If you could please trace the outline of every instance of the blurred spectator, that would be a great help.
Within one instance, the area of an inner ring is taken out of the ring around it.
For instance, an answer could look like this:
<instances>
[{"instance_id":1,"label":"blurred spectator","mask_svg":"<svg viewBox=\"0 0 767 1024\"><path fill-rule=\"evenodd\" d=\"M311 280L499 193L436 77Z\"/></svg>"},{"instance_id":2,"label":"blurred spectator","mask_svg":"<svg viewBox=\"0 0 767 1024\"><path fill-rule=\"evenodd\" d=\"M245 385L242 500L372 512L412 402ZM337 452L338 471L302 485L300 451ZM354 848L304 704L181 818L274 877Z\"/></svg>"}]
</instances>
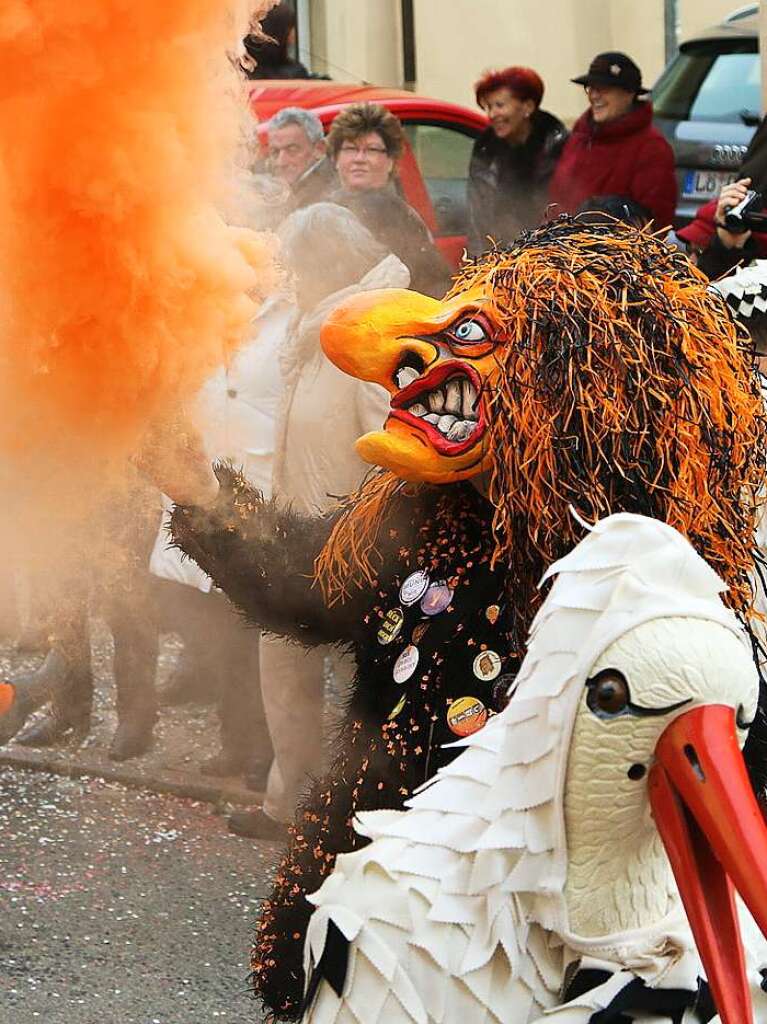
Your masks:
<instances>
[{"instance_id":1,"label":"blurred spectator","mask_svg":"<svg viewBox=\"0 0 767 1024\"><path fill-rule=\"evenodd\" d=\"M534 70L524 67L509 67L503 70L486 72L475 85L476 101L490 119L490 126L474 143L468 177L468 200L470 220L468 242L469 252L476 255L488 246L488 236L498 242L511 240L520 230L534 226L541 220L546 206L548 184L567 137L566 128L555 116L540 109L545 84Z\"/></svg>"},{"instance_id":2,"label":"blurred spectator","mask_svg":"<svg viewBox=\"0 0 767 1024\"><path fill-rule=\"evenodd\" d=\"M114 640L114 677L116 692L117 726L107 754L113 761L122 761L141 755L151 748L156 714L155 676L159 637L151 599L147 562L159 516L159 496L131 471L128 482L96 504L87 523L77 523L62 509L55 536L50 536L50 527L39 534L39 552L48 561L47 601L50 617L45 623L49 649L43 664L34 672L13 681L25 684L40 684L51 695L48 710L19 734L18 743L32 747L51 747L65 740L80 743L89 735L94 698L94 684L90 642L89 597L107 623Z\"/></svg>"},{"instance_id":3,"label":"blurred spectator","mask_svg":"<svg viewBox=\"0 0 767 1024\"><path fill-rule=\"evenodd\" d=\"M291 56L289 52L296 42L296 15L292 8L283 1L265 15L261 23L261 30L259 34L249 34L242 40L247 56L241 60L241 68L249 79L297 79L309 77L309 72L303 64Z\"/></svg>"},{"instance_id":4,"label":"blurred spectator","mask_svg":"<svg viewBox=\"0 0 767 1024\"><path fill-rule=\"evenodd\" d=\"M649 91L641 84L641 71L629 57L621 53L603 53L594 58L587 73L572 81L584 86L590 107L576 122L563 150L551 182L550 200L560 208L554 212L574 212L588 196L607 194L625 196L645 206L651 213L657 230L668 226L673 222L677 192L673 151L662 135L652 124L652 102L641 98Z\"/></svg>"},{"instance_id":5,"label":"blurred spectator","mask_svg":"<svg viewBox=\"0 0 767 1024\"><path fill-rule=\"evenodd\" d=\"M271 174L291 190L291 198L288 204L289 211L321 201L339 184L332 162L326 156L324 129L320 120L313 112L298 107L286 107L273 116L267 125L268 139L268 157Z\"/></svg>"},{"instance_id":6,"label":"blurred spectator","mask_svg":"<svg viewBox=\"0 0 767 1024\"><path fill-rule=\"evenodd\" d=\"M677 239L684 243L693 262L712 280L724 274L743 261L767 256L767 234L748 230L740 232L729 229L724 220L727 211L742 201L751 185L751 179L747 177L723 186L717 199L706 204L699 209L694 220L676 233Z\"/></svg>"},{"instance_id":7,"label":"blurred spectator","mask_svg":"<svg viewBox=\"0 0 767 1024\"><path fill-rule=\"evenodd\" d=\"M608 224L618 221L640 229L649 225L652 220L652 215L648 209L641 204L627 197L615 195L591 196L581 204L577 212L579 220L588 225L597 224Z\"/></svg>"},{"instance_id":8,"label":"blurred spectator","mask_svg":"<svg viewBox=\"0 0 767 1024\"><path fill-rule=\"evenodd\" d=\"M727 229L723 219L728 209L736 205L743 199L748 187L767 196L767 118L764 117L753 137L741 165L739 180L723 187L718 198L710 201L699 208L693 221L677 232L677 238L686 245L691 257L708 277L712 279L720 276L745 259L767 256L767 234L746 232L737 233Z\"/></svg>"},{"instance_id":9,"label":"blurred spectator","mask_svg":"<svg viewBox=\"0 0 767 1024\"><path fill-rule=\"evenodd\" d=\"M165 521L157 536L149 567L156 577L157 604L162 627L181 636L185 646L173 687L181 698L185 687L196 693L204 686L217 703L220 726L221 751L200 766L204 774L217 776L250 775L256 784L263 785L271 760L271 747L261 697L258 630L247 628L223 594L213 589L211 579L169 544ZM203 386L192 410L192 417L201 434L209 460L226 460L241 468L248 479L269 497L274 450L275 420L281 392L279 361L285 333L295 307L280 292L265 303L254 322L253 338L238 351L227 366L222 366Z\"/></svg>"},{"instance_id":10,"label":"blurred spectator","mask_svg":"<svg viewBox=\"0 0 767 1024\"><path fill-rule=\"evenodd\" d=\"M329 200L350 209L387 251L394 253L409 269L413 289L437 297L443 296L450 282L450 271L420 215L397 193L396 165L402 154L405 142L403 129L398 119L382 105L369 103L349 105L334 118L327 140L329 154L339 175L341 187L329 196Z\"/></svg>"},{"instance_id":11,"label":"blurred spectator","mask_svg":"<svg viewBox=\"0 0 767 1024\"><path fill-rule=\"evenodd\" d=\"M277 428L273 484L274 496L302 514L314 515L333 506L336 496L354 492L369 469L356 453L354 443L364 433L381 427L389 412L389 395L381 387L346 375L327 359L320 346L320 327L332 307L352 294L373 289L408 286L409 273L401 260L387 251L349 210L324 202L292 214L279 230L284 260L294 273L299 314L283 345L280 358L284 388ZM284 838L299 795L309 775L318 773L322 761L323 663L326 656L332 660L337 681L348 679L355 666L348 658L325 648L304 649L276 638L264 638L260 652L263 696L274 752L263 808L231 815L229 828L238 834L264 838Z\"/></svg>"}]
</instances>

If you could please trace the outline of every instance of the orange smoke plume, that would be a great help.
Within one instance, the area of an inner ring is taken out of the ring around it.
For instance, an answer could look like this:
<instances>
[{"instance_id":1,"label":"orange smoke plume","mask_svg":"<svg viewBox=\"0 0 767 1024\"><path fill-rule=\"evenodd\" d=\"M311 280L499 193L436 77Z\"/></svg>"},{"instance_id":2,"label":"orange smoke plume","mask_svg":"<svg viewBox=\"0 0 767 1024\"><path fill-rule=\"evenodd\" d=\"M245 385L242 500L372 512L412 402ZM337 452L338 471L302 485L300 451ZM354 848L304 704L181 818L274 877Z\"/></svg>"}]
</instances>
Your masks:
<instances>
[{"instance_id":1,"label":"orange smoke plume","mask_svg":"<svg viewBox=\"0 0 767 1024\"><path fill-rule=\"evenodd\" d=\"M255 309L255 296L269 278L270 263L264 244L248 230L227 226L214 211L225 190L239 130L239 87L227 51L235 48L246 26L238 22L240 0L5 0L0 15L0 198L0 380L0 458L46 459L51 464L83 455L100 458L128 455L149 422L189 396L244 336Z\"/></svg>"}]
</instances>

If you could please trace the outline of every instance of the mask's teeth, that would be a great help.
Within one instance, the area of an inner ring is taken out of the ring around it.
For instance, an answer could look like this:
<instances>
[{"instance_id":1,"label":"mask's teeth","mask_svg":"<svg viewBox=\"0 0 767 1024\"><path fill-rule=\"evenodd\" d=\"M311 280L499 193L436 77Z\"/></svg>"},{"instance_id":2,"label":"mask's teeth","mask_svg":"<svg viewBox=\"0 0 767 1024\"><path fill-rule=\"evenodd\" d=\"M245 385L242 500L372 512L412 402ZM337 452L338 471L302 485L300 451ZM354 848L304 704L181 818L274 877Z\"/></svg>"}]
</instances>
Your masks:
<instances>
[{"instance_id":1,"label":"mask's teeth","mask_svg":"<svg viewBox=\"0 0 767 1024\"><path fill-rule=\"evenodd\" d=\"M471 434L476 427L476 423L465 420L457 420L451 427L447 434L448 440L455 442L462 442L468 439Z\"/></svg>"},{"instance_id":2,"label":"mask's teeth","mask_svg":"<svg viewBox=\"0 0 767 1024\"><path fill-rule=\"evenodd\" d=\"M427 414L428 410L423 404L419 403L415 403L408 408L408 411L413 415L419 417L423 417Z\"/></svg>"},{"instance_id":3,"label":"mask's teeth","mask_svg":"<svg viewBox=\"0 0 767 1024\"><path fill-rule=\"evenodd\" d=\"M462 381L462 415L464 419L477 419L476 404L477 395L474 386L470 380L467 378Z\"/></svg>"},{"instance_id":4,"label":"mask's teeth","mask_svg":"<svg viewBox=\"0 0 767 1024\"><path fill-rule=\"evenodd\" d=\"M441 389L439 388L429 393L428 398L429 407L432 412L438 413L442 413L445 407L445 396Z\"/></svg>"},{"instance_id":5,"label":"mask's teeth","mask_svg":"<svg viewBox=\"0 0 767 1024\"><path fill-rule=\"evenodd\" d=\"M403 389L413 382L419 375L418 371L412 367L407 366L399 368L395 376L397 387L401 390Z\"/></svg>"},{"instance_id":6,"label":"mask's teeth","mask_svg":"<svg viewBox=\"0 0 767 1024\"><path fill-rule=\"evenodd\" d=\"M454 379L447 382L446 391L445 412L451 413L457 415L461 415L461 381Z\"/></svg>"},{"instance_id":7,"label":"mask's teeth","mask_svg":"<svg viewBox=\"0 0 767 1024\"><path fill-rule=\"evenodd\" d=\"M456 417L447 413L446 415L441 416L437 424L437 427L441 433L447 435L450 429L456 421Z\"/></svg>"}]
</instances>

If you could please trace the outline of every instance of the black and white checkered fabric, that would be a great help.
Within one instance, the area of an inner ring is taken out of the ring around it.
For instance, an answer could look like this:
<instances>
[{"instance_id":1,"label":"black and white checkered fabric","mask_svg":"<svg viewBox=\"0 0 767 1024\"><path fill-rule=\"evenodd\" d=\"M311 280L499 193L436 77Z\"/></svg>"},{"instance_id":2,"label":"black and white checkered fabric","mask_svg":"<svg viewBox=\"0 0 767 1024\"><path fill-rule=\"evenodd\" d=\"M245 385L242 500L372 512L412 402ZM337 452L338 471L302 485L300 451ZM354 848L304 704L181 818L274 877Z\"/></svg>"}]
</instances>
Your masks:
<instances>
[{"instance_id":1,"label":"black and white checkered fabric","mask_svg":"<svg viewBox=\"0 0 767 1024\"><path fill-rule=\"evenodd\" d=\"M740 267L731 275L710 284L710 290L722 296L737 320L746 321L755 315L767 313L767 260L756 260L746 265Z\"/></svg>"}]
</instances>

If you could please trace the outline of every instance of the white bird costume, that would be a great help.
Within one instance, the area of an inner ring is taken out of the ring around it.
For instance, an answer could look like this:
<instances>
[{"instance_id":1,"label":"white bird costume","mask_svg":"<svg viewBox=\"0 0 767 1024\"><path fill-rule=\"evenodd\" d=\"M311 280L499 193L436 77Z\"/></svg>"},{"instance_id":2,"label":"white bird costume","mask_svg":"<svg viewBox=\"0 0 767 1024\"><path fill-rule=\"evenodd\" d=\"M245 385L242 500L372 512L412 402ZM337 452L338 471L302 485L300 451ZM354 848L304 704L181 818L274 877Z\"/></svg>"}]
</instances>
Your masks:
<instances>
[{"instance_id":1,"label":"white bird costume","mask_svg":"<svg viewBox=\"0 0 767 1024\"><path fill-rule=\"evenodd\" d=\"M307 985L304 1020L309 1024L517 1024L550 1019L558 1024L710 1021L743 1024L751 1019L751 989L758 1022L767 1021L767 999L760 987L767 950L758 929L745 911L746 965L740 960L738 930L727 872L764 929L767 913L767 835L739 753L757 708L758 676L742 628L719 598L726 586L677 531L655 520L622 513L601 521L572 552L548 570L554 584L530 630L528 652L513 686L513 700L481 730L455 744L467 749L408 802L408 811L377 811L359 815L358 831L373 841L362 850L339 857L334 872L310 899L315 906L305 946Z\"/></svg>"}]
</instances>

